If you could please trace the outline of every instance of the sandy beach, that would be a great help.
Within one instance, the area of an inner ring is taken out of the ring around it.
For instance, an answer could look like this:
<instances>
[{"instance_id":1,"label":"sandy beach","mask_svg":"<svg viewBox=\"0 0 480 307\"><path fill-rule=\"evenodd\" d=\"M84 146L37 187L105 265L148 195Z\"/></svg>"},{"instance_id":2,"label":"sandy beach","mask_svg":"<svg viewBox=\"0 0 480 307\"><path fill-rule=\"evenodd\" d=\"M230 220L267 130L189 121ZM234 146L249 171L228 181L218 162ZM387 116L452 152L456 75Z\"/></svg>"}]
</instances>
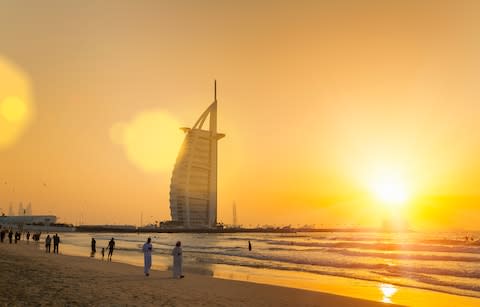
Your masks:
<instances>
[{"instance_id":1,"label":"sandy beach","mask_svg":"<svg viewBox=\"0 0 480 307\"><path fill-rule=\"evenodd\" d=\"M37 248L36 244L21 242L17 244L0 244L0 269L2 278L0 280L0 304L5 306L26 305L98 305L175 306L360 306L385 306L386 304L318 292L213 278L208 276L190 274L181 280L171 279L171 272L153 270L150 277L145 277L140 267L120 263L103 261L82 257L48 254Z\"/></svg>"}]
</instances>

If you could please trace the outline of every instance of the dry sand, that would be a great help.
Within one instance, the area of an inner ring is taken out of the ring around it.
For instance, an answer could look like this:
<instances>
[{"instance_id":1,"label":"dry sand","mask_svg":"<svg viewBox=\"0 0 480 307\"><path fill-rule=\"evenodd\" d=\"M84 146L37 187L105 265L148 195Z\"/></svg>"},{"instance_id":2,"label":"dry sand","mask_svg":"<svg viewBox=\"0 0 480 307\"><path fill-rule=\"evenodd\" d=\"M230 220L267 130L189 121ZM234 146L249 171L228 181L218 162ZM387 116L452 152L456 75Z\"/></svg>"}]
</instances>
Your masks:
<instances>
[{"instance_id":1,"label":"dry sand","mask_svg":"<svg viewBox=\"0 0 480 307\"><path fill-rule=\"evenodd\" d=\"M352 306L385 306L386 304L311 291L212 278L208 276L190 274L183 279L173 279L170 272L160 271L152 271L150 277L143 276L143 268L120 263L101 261L85 257L46 254L33 243L20 242L20 244L0 243L0 305L9 306L39 305L86 306L116 306L120 305L153 306Z\"/></svg>"}]
</instances>

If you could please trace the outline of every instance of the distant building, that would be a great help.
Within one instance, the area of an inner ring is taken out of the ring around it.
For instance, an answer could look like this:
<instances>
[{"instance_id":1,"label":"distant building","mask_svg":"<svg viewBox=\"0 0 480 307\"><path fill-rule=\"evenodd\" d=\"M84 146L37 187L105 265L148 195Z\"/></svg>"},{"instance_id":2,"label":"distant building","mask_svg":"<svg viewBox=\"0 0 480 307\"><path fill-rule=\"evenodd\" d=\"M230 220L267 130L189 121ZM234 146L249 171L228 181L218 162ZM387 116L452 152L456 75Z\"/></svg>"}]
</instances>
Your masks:
<instances>
[{"instance_id":1,"label":"distant building","mask_svg":"<svg viewBox=\"0 0 480 307\"><path fill-rule=\"evenodd\" d=\"M57 220L57 217L53 215L49 215L27 216L22 215L20 216L1 216L0 219L0 225L4 226L9 225L19 225L23 224L38 225L43 225L47 226L53 224L55 224Z\"/></svg>"},{"instance_id":2,"label":"distant building","mask_svg":"<svg viewBox=\"0 0 480 307\"><path fill-rule=\"evenodd\" d=\"M203 113L192 128L181 128L186 134L172 174L170 189L170 201L171 217L173 222L187 228L196 228L215 227L217 223L217 141L226 135L217 133L217 114L216 85L215 90L214 101ZM209 130L202 129L204 123L209 116Z\"/></svg>"}]
</instances>

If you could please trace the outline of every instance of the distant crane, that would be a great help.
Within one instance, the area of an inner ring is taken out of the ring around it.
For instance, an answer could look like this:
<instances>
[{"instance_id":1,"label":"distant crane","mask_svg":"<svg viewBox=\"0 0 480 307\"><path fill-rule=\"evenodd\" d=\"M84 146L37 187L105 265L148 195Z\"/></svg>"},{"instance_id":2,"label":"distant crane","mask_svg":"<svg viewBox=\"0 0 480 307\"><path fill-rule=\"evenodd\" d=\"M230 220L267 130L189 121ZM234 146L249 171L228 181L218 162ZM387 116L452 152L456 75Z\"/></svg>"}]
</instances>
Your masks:
<instances>
[{"instance_id":1,"label":"distant crane","mask_svg":"<svg viewBox=\"0 0 480 307\"><path fill-rule=\"evenodd\" d=\"M233 212L233 227L237 227L238 226L237 221L237 217L236 204L234 200L232 208Z\"/></svg>"}]
</instances>

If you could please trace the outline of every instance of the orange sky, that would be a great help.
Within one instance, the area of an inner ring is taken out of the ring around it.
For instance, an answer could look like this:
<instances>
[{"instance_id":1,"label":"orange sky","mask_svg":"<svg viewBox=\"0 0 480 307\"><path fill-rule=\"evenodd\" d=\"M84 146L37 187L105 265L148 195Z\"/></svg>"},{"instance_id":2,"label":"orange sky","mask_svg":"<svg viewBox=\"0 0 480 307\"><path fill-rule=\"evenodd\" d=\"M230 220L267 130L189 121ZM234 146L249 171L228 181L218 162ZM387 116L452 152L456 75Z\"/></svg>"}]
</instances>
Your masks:
<instances>
[{"instance_id":1,"label":"orange sky","mask_svg":"<svg viewBox=\"0 0 480 307\"><path fill-rule=\"evenodd\" d=\"M191 126L212 100L213 79L218 79L219 131L228 135L219 142L219 221L232 222L232 202L236 201L239 222L244 225L271 224L314 224L325 227L350 225L377 226L390 213L374 194L371 185L381 173L395 174L408 190L408 201L399 209L414 228L478 229L480 168L480 91L480 3L456 1L412 2L396 1L270 1L180 1L69 1L49 1L41 3L12 2L0 4L0 102L12 96L25 100L25 110L10 110L5 103L0 119L0 208L7 213L9 204L32 203L34 214L53 213L66 222L139 224L141 212L144 222L169 219L168 190L175 156L184 135L176 127Z\"/></svg>"}]
</instances>

